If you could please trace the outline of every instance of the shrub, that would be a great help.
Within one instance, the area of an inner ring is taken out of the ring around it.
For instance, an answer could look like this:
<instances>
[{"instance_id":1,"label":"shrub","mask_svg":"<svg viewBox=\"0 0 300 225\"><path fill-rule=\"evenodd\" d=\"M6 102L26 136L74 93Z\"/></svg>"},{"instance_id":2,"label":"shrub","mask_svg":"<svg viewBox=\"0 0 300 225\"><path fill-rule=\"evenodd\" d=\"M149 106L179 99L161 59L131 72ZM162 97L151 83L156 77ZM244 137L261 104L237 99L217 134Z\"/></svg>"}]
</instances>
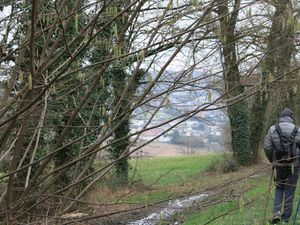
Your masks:
<instances>
[{"instance_id":1,"label":"shrub","mask_svg":"<svg viewBox=\"0 0 300 225\"><path fill-rule=\"evenodd\" d=\"M234 172L238 170L239 166L238 162L234 159L233 159L231 154L225 153L220 157L217 157L211 161L210 165L207 167L206 171L208 172L213 171L211 172L229 173Z\"/></svg>"},{"instance_id":2,"label":"shrub","mask_svg":"<svg viewBox=\"0 0 300 225\"><path fill-rule=\"evenodd\" d=\"M225 160L222 164L222 168L223 166L222 171L225 173L231 173L237 171L239 167L239 165L237 161L233 159L229 159Z\"/></svg>"}]
</instances>

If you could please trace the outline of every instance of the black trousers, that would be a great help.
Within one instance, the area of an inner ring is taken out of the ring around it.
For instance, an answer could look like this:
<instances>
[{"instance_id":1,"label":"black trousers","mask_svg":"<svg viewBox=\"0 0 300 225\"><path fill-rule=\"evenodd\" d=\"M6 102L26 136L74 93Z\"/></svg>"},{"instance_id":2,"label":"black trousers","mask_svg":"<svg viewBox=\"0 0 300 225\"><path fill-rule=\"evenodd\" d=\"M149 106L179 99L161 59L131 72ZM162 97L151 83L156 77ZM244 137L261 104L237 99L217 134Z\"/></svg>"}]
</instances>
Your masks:
<instances>
[{"instance_id":1,"label":"black trousers","mask_svg":"<svg viewBox=\"0 0 300 225\"><path fill-rule=\"evenodd\" d=\"M276 186L275 191L274 208L273 212L281 212L282 210L282 204L283 206L282 220L283 220L287 222L291 216L292 215L293 203L296 187L298 179L299 169L299 167L295 168L292 172L290 167L289 170L288 169L284 168L279 167L281 168L276 168L276 173L275 182Z\"/></svg>"}]
</instances>

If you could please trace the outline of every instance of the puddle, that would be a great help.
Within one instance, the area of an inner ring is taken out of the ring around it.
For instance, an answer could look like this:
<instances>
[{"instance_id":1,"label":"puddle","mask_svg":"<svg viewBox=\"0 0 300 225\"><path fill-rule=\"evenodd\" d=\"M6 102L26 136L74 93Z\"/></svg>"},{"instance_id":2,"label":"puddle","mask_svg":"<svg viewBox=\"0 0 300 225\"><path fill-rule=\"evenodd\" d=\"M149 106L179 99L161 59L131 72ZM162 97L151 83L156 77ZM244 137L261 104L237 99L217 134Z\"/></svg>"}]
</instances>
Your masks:
<instances>
[{"instance_id":1,"label":"puddle","mask_svg":"<svg viewBox=\"0 0 300 225\"><path fill-rule=\"evenodd\" d=\"M151 214L145 218L132 222L131 222L127 225L155 225L157 224L163 219L169 218L179 212L183 211L188 208L195 205L208 197L208 194L199 194L201 195L196 195L186 198L173 200L168 203L168 206L157 212Z\"/></svg>"}]
</instances>

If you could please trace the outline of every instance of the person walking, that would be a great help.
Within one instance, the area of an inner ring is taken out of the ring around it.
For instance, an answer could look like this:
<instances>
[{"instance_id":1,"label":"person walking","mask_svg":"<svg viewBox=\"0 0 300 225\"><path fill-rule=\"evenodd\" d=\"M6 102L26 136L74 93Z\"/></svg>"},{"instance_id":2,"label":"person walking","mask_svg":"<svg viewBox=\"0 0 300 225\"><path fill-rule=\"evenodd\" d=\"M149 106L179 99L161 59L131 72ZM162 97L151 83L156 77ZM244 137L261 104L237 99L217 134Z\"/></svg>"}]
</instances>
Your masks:
<instances>
[{"instance_id":1,"label":"person walking","mask_svg":"<svg viewBox=\"0 0 300 225\"><path fill-rule=\"evenodd\" d=\"M299 156L300 150L298 146L300 146L300 130L295 124L294 115L292 110L286 107L281 113L279 119L279 123L270 127L264 142L264 150L268 159L273 165L273 169L275 169L275 194L273 216L270 222L271 224L275 224L281 221L287 223L292 215L293 203L294 196L298 179L299 169Z\"/></svg>"}]
</instances>

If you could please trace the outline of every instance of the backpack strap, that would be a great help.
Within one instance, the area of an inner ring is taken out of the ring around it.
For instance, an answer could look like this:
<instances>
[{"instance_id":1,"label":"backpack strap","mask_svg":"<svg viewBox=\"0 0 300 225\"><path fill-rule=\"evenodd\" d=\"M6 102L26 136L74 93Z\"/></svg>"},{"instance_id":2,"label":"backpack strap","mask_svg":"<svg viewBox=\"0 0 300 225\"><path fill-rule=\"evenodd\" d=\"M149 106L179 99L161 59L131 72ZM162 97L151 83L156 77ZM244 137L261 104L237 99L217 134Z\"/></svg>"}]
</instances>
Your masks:
<instances>
[{"instance_id":1,"label":"backpack strap","mask_svg":"<svg viewBox=\"0 0 300 225\"><path fill-rule=\"evenodd\" d=\"M291 134L291 136L293 136L294 140L296 136L298 132L298 130L299 128L296 126L295 126Z\"/></svg>"},{"instance_id":2,"label":"backpack strap","mask_svg":"<svg viewBox=\"0 0 300 225\"><path fill-rule=\"evenodd\" d=\"M279 125L280 124L276 124L275 126L277 133L278 134L280 139L282 138L283 134L281 129ZM299 129L297 126L294 126L294 128L290 136L293 136L291 137L295 138L298 132L298 128Z\"/></svg>"},{"instance_id":3,"label":"backpack strap","mask_svg":"<svg viewBox=\"0 0 300 225\"><path fill-rule=\"evenodd\" d=\"M276 131L281 141L283 135L282 131L279 125L280 124L277 124L275 125Z\"/></svg>"}]
</instances>

